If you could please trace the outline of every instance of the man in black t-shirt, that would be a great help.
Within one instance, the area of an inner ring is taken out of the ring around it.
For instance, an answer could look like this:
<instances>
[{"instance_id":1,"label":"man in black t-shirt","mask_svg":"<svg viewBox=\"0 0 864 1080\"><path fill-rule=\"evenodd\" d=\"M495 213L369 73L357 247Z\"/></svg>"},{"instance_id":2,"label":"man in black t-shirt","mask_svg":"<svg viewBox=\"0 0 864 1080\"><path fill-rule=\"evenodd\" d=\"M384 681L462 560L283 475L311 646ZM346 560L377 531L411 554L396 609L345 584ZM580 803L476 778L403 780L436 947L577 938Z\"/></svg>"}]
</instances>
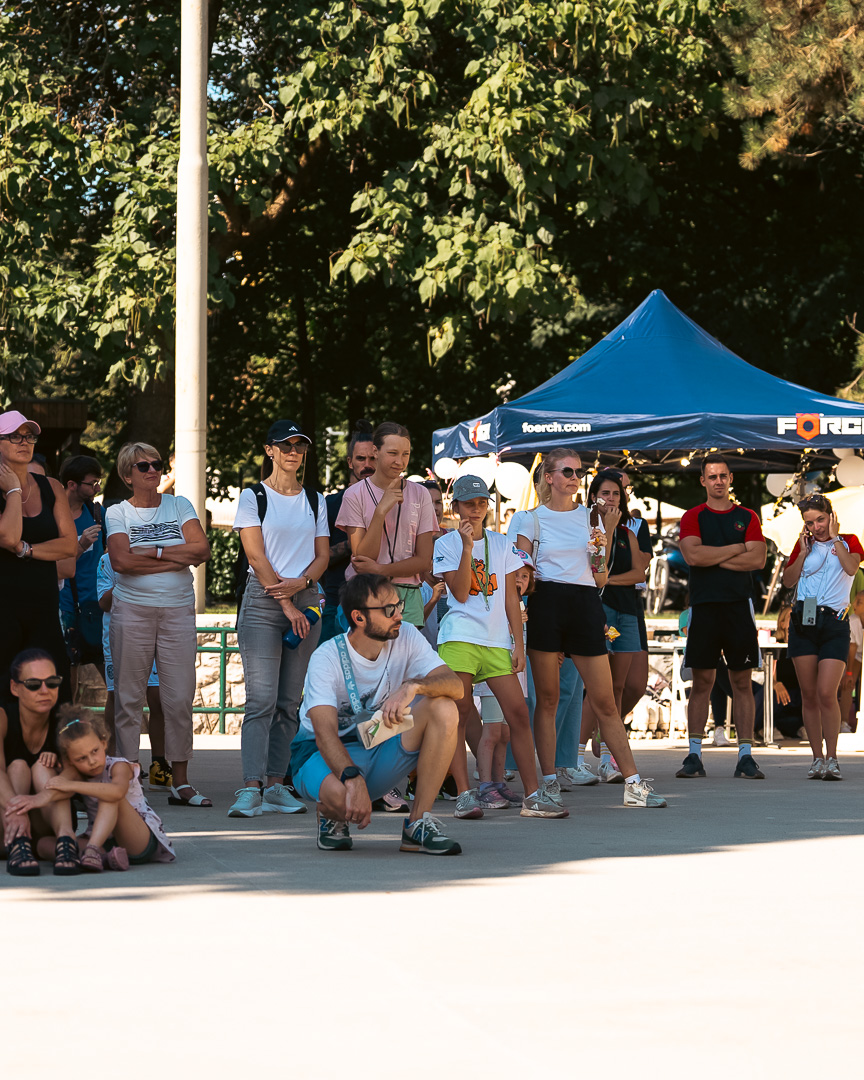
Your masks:
<instances>
[{"instance_id":1,"label":"man in black t-shirt","mask_svg":"<svg viewBox=\"0 0 864 1080\"><path fill-rule=\"evenodd\" d=\"M734 775L741 778L764 779L751 754L755 710L750 673L760 662L752 598L752 572L764 567L767 550L758 517L752 511L734 503L728 496L733 477L724 458L713 453L703 460L701 482L706 491L706 503L687 511L681 520L680 549L690 568L690 615L685 663L694 673L688 708L689 752L676 776L683 779L706 776L701 756L701 744L707 719L711 691L721 654L725 657L733 693L733 707L740 751Z\"/></svg>"}]
</instances>

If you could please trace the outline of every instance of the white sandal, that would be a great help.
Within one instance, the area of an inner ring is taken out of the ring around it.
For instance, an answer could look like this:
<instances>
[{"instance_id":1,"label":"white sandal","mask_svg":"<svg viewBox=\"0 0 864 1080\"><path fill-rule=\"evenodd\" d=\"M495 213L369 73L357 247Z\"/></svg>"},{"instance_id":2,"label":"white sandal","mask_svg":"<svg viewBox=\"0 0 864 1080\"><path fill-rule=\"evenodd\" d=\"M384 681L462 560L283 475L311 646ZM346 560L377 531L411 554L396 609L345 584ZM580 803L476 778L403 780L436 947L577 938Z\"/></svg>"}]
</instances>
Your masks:
<instances>
[{"instance_id":1,"label":"white sandal","mask_svg":"<svg viewBox=\"0 0 864 1080\"><path fill-rule=\"evenodd\" d=\"M169 804L174 805L198 807L208 808L213 806L212 801L202 795L190 784L186 783L176 788L172 785L170 789L171 793L168 799ZM179 792L185 789L193 790L194 794L190 799L184 799L180 797Z\"/></svg>"}]
</instances>

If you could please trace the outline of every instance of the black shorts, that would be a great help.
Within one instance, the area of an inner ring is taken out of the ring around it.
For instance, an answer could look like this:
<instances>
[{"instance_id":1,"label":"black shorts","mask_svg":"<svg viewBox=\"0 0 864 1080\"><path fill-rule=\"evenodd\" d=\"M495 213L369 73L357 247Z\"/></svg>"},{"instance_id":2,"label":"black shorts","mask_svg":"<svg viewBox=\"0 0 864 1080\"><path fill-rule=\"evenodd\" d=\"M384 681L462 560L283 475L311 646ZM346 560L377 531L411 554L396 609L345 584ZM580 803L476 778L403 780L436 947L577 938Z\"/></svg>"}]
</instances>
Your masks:
<instances>
[{"instance_id":1,"label":"black shorts","mask_svg":"<svg viewBox=\"0 0 864 1080\"><path fill-rule=\"evenodd\" d=\"M529 649L580 656L605 656L607 652L605 633L606 620L598 588L593 586L537 581L534 593L527 599L527 644Z\"/></svg>"},{"instance_id":2,"label":"black shorts","mask_svg":"<svg viewBox=\"0 0 864 1080\"><path fill-rule=\"evenodd\" d=\"M637 592L639 599L639 609L637 614L641 651L648 652L648 642L644 608L642 599L643 593Z\"/></svg>"},{"instance_id":3,"label":"black shorts","mask_svg":"<svg viewBox=\"0 0 864 1080\"><path fill-rule=\"evenodd\" d=\"M791 658L809 656L815 656L819 661L830 659L848 661L850 641L850 629L848 619L838 619L830 609L820 608L817 613L815 626L800 626L800 613L790 618L787 655Z\"/></svg>"},{"instance_id":4,"label":"black shorts","mask_svg":"<svg viewBox=\"0 0 864 1080\"><path fill-rule=\"evenodd\" d=\"M692 669L716 669L722 653L728 668L733 671L745 670L759 667L761 662L756 625L751 602L747 600L738 600L730 602L710 602L691 606L684 665Z\"/></svg>"}]
</instances>

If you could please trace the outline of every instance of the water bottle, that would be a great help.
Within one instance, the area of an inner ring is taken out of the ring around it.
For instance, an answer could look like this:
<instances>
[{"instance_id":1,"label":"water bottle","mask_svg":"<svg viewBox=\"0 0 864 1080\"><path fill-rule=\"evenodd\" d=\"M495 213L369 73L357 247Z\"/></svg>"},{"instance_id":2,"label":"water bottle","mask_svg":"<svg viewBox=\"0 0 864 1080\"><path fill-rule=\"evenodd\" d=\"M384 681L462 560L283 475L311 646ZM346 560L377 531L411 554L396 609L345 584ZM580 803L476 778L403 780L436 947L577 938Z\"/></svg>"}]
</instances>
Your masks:
<instances>
[{"instance_id":1,"label":"water bottle","mask_svg":"<svg viewBox=\"0 0 864 1080\"><path fill-rule=\"evenodd\" d=\"M306 617L310 625L310 628L318 622L321 616L321 610L320 606L310 606L303 610L302 614ZM289 628L283 635L283 644L289 648L294 649L300 644L301 639L290 626Z\"/></svg>"}]
</instances>

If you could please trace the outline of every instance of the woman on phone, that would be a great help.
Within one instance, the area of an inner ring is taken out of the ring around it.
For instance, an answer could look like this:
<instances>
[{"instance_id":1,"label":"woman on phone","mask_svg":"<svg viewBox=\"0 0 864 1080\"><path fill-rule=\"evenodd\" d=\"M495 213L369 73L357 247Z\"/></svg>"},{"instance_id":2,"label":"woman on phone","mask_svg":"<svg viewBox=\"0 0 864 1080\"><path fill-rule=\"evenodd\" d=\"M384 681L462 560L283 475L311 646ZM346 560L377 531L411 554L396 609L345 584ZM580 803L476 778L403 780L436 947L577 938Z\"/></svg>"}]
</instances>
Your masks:
<instances>
[{"instance_id":1,"label":"woman on phone","mask_svg":"<svg viewBox=\"0 0 864 1080\"><path fill-rule=\"evenodd\" d=\"M801 692L803 720L813 755L813 761L807 775L809 779L842 780L836 753L841 723L838 690L846 668L850 637L848 617L850 589L864 552L857 537L852 534L841 534L831 502L823 495L813 494L798 502L804 525L783 574L784 587L798 587L789 627L788 655L793 660Z\"/></svg>"},{"instance_id":2,"label":"woman on phone","mask_svg":"<svg viewBox=\"0 0 864 1080\"><path fill-rule=\"evenodd\" d=\"M569 656L579 671L602 732L625 777L624 806L661 807L667 805L637 773L622 721L616 707L605 637L606 620L599 592L609 576L602 553L608 537L612 537L621 519L621 511L609 507L602 517L603 531L592 532L588 509L574 502L583 473L579 454L561 447L544 455L538 492L540 504L535 510L516 513L510 528L517 533L517 547L534 555L537 587L528 601L528 650L537 698L534 720L535 742L547 791L561 797L555 769L555 718L559 693L559 653Z\"/></svg>"}]
</instances>

